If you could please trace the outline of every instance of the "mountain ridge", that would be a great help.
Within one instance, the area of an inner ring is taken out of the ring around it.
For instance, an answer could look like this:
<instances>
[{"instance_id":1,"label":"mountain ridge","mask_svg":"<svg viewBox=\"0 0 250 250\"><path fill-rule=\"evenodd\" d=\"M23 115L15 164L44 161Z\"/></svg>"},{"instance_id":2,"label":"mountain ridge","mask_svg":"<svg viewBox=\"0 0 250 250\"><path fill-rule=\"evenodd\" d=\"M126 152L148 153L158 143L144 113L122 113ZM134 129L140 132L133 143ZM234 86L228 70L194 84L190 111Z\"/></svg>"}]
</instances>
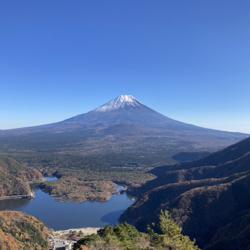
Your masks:
<instances>
[{"instance_id":1,"label":"mountain ridge","mask_svg":"<svg viewBox=\"0 0 250 250\"><path fill-rule=\"evenodd\" d=\"M204 249L209 249L213 250L222 249L249 249L238 247L244 245L240 240L243 234L245 238L249 238L250 232L247 225L244 222L244 217L248 220L250 213L249 191L250 183L250 137L242 141L227 148L195 162L185 163L178 165L157 167L152 171L158 178L150 181L143 186L134 191L139 197L135 204L126 211L122 216L121 220L129 222L141 229L146 230L148 224L157 221L155 214L161 210L169 210L174 218L183 228L184 232L192 238L195 238L200 246ZM240 225L240 232L233 228L234 223ZM146 217L140 216L147 213ZM224 230L229 227L230 231ZM246 245L249 247L249 241Z\"/></svg>"}]
</instances>

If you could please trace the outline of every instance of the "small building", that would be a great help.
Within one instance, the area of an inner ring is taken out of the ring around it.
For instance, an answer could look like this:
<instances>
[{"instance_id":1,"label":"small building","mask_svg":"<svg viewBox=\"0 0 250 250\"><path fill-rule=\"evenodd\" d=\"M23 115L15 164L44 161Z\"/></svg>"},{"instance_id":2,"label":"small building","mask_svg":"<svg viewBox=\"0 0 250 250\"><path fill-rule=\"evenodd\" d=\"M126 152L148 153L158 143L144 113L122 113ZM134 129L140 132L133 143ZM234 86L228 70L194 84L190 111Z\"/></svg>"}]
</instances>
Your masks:
<instances>
[{"instance_id":1,"label":"small building","mask_svg":"<svg viewBox=\"0 0 250 250\"><path fill-rule=\"evenodd\" d=\"M72 241L60 239L53 239L53 248L51 249L56 250L72 250L74 245L76 242L77 241Z\"/></svg>"}]
</instances>

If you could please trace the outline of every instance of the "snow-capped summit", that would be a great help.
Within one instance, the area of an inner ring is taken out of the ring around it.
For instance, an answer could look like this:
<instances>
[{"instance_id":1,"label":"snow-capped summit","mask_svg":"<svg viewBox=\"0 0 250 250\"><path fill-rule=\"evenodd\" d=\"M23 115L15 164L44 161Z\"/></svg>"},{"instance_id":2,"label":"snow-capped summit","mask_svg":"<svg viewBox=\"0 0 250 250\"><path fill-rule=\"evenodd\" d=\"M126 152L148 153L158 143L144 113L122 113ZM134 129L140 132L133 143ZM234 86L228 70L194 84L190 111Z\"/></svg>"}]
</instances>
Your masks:
<instances>
[{"instance_id":1,"label":"snow-capped summit","mask_svg":"<svg viewBox=\"0 0 250 250\"><path fill-rule=\"evenodd\" d=\"M132 162L142 161L143 166L147 162L152 165L152 159L156 159L157 164L162 161L161 154L169 158L169 147L171 152L182 152L190 150L190 148L196 148L208 150L209 144L220 148L247 137L247 135L206 129L174 120L154 110L140 102L134 97L130 95L122 95L91 111L86 113L80 114L60 122L44 125L34 127L3 131L0 132L0 146L14 148L20 148L14 137L22 139L22 151L24 144L24 149L33 150L34 140L38 150L44 150L46 144L51 152L58 151L68 153L69 152L90 159L90 164L96 164L96 159L103 159L106 166L124 165L130 166ZM114 155L114 159L109 160L111 155ZM105 153L109 157L102 157Z\"/></svg>"},{"instance_id":2,"label":"snow-capped summit","mask_svg":"<svg viewBox=\"0 0 250 250\"><path fill-rule=\"evenodd\" d=\"M106 112L116 110L121 108L130 107L136 107L141 106L141 104L134 96L130 95L120 95L120 96L112 100L98 108L94 111L101 112Z\"/></svg>"}]
</instances>

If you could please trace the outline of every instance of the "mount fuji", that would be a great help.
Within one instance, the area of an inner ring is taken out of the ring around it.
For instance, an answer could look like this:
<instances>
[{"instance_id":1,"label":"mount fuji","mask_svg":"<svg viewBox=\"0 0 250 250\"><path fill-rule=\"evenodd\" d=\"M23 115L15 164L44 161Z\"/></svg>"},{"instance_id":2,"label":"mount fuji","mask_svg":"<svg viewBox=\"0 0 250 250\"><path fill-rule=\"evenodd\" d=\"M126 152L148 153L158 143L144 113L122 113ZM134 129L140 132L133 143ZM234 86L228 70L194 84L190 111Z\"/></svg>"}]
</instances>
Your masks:
<instances>
[{"instance_id":1,"label":"mount fuji","mask_svg":"<svg viewBox=\"0 0 250 250\"><path fill-rule=\"evenodd\" d=\"M108 158L112 163L106 165L123 166L131 165L140 166L150 164L157 165L167 163L173 161L172 156L181 152L214 151L239 141L247 137L246 134L227 132L209 129L177 121L157 112L143 104L134 97L130 95L122 95L87 113L81 114L57 123L32 127L7 130L0 131L0 152L17 153L19 154L32 153L74 154L83 157L88 158L88 162L96 161L97 158Z\"/></svg>"}]
</instances>

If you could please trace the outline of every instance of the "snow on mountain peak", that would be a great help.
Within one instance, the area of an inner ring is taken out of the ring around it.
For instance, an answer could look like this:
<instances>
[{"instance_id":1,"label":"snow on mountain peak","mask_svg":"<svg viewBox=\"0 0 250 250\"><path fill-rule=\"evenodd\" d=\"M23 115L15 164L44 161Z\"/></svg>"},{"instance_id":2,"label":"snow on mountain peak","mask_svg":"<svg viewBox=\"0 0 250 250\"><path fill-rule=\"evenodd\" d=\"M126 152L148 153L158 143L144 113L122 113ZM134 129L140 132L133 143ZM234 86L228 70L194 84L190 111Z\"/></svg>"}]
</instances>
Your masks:
<instances>
[{"instance_id":1,"label":"snow on mountain peak","mask_svg":"<svg viewBox=\"0 0 250 250\"><path fill-rule=\"evenodd\" d=\"M130 95L122 95L112 100L98 108L94 111L100 112L104 112L111 111L126 107L137 107L141 105L134 96Z\"/></svg>"}]
</instances>

